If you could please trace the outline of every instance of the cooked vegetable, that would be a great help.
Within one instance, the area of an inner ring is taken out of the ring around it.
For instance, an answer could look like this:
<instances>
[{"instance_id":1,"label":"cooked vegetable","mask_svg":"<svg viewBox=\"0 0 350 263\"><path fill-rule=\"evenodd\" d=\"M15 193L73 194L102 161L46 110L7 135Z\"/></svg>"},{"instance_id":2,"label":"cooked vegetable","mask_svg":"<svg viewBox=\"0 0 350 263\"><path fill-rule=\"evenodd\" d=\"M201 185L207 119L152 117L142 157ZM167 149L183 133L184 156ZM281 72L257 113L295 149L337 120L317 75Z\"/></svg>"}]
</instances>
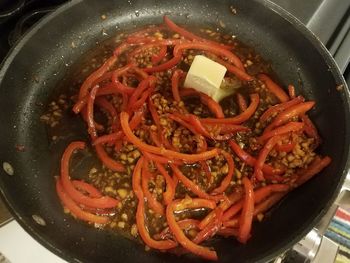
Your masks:
<instances>
[{"instance_id":1,"label":"cooked vegetable","mask_svg":"<svg viewBox=\"0 0 350 263\"><path fill-rule=\"evenodd\" d=\"M79 91L71 96L74 101L73 111L85 121L92 148L87 150L84 142L76 141L69 144L62 155L60 175L56 182L56 189L63 206L76 218L106 228L119 229L133 238L140 239L148 248L172 252L179 246L186 253L192 253L208 260L218 260L217 252L205 242L216 236L232 237L244 244L251 238L254 221L262 221L269 209L295 188L305 183L328 166L331 162L331 157L318 155L315 151L321 142L319 133L307 114L316 103L296 94L295 86L288 86L288 93L271 78L268 68L260 56L248 49L242 51L242 44L210 30L211 39L191 33L164 16L164 25L151 26L123 37L111 56L83 81ZM88 172L80 171L80 156L89 151L95 153L97 161ZM210 72L209 65L218 66L219 70ZM194 58L200 58L200 64L192 64ZM191 65L195 67L193 72L188 71ZM220 85L231 88L224 91Z\"/></svg>"}]
</instances>

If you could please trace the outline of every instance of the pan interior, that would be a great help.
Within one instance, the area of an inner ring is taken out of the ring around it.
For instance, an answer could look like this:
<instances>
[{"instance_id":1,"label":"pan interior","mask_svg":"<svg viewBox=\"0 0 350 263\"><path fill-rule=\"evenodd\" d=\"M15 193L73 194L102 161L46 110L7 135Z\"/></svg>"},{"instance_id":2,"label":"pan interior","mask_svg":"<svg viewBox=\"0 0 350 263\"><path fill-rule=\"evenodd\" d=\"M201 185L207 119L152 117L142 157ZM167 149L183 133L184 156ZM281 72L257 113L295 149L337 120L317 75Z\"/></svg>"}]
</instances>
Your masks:
<instances>
[{"instance_id":1,"label":"pan interior","mask_svg":"<svg viewBox=\"0 0 350 263\"><path fill-rule=\"evenodd\" d=\"M292 193L273 211L273 216L254 226L252 239L244 247L232 239L218 240L215 244L221 262L254 262L269 259L286 249L306 233L330 204L343 180L349 149L349 106L345 86L341 92L335 88L343 82L334 64L317 41L291 18L285 19L279 15L279 9L263 1L191 1L179 0L175 2L154 0L130 1L73 1L46 18L21 40L5 63L0 74L0 100L1 144L0 160L8 162L13 166L15 173L10 176L1 171L0 180L1 190L7 202L21 224L43 244L66 259L77 262L138 262L141 256L145 262L178 262L178 257L170 254L144 251L144 246L110 232L101 231L81 223L62 213L62 209L55 192L54 177L63 149L70 141L85 138L84 125L72 116L72 128L55 148L51 143L45 126L39 119L56 90L57 85L70 71L83 54L96 46L103 40L115 35L120 31L129 30L147 24L161 23L163 14L167 14L176 21L188 27L209 27L231 33L250 46L273 64L273 68L284 85L295 83L298 92L310 100L316 100L317 105L311 116L318 127L324 142L320 151L333 159L331 166L310 182ZM38 225L31 218L37 214L45 220L46 226ZM182 262L195 262L201 259L189 256L181 258ZM25 152L17 152L15 145L25 145ZM237 8L237 15L232 14L231 7ZM225 28L218 27L220 23L226 24Z\"/></svg>"}]
</instances>

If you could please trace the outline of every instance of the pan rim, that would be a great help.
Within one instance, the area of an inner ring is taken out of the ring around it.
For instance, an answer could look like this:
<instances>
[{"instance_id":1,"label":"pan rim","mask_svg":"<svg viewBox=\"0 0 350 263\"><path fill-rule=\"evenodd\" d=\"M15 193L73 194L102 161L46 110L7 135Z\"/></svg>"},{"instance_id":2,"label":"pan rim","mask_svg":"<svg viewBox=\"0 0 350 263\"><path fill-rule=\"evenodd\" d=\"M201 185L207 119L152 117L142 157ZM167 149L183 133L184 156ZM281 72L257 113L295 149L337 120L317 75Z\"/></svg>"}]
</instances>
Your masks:
<instances>
[{"instance_id":1,"label":"pan rim","mask_svg":"<svg viewBox=\"0 0 350 263\"><path fill-rule=\"evenodd\" d=\"M316 35L311 31L300 21L286 10L269 0L254 0L254 1L271 10L292 25L304 37L308 40L322 57L326 64L328 65L337 85L344 85L342 97L348 108L346 115L350 116L350 94L346 82L334 60L329 52ZM0 66L0 82L7 73L7 69L22 48L30 39L34 35L51 20L68 9L84 1L82 0L72 0L59 7L53 12L46 16L37 23L24 35L20 39L11 49L1 65ZM334 202L340 191L346 176L350 169L350 161L349 157L344 166L343 173L334 192L324 207L312 221L310 225L306 227L296 235L287 240L273 253L266 255L261 258L256 260L256 262L265 262L279 255L288 249L297 242L311 230L322 218ZM4 191L0 187L0 195L9 210L16 220L26 232L30 234L33 238L46 248L63 259L74 262L81 262L80 260L69 255L43 238L38 231L31 227L15 209L11 202L7 199ZM350 132L350 119L349 117L345 123L345 132ZM345 153L350 157L350 148L348 144Z\"/></svg>"}]
</instances>

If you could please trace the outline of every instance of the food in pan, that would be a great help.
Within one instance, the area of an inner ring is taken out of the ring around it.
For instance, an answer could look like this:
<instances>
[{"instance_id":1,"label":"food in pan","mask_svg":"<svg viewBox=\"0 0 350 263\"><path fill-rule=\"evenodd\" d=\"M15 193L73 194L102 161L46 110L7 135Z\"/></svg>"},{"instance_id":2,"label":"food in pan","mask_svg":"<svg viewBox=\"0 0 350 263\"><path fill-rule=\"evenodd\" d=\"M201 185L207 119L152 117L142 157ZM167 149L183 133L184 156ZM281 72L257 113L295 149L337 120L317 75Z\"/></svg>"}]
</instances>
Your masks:
<instances>
[{"instance_id":1,"label":"food in pan","mask_svg":"<svg viewBox=\"0 0 350 263\"><path fill-rule=\"evenodd\" d=\"M85 121L90 141L72 141L63 153L60 166L60 175L56 181L57 193L66 211L76 218L103 228L122 229L136 239L142 240L148 248L177 253L192 253L209 260L217 260L217 255L210 242L214 236L233 237L243 244L249 242L253 222L263 220L265 213L291 191L306 182L331 163L330 157L320 155L315 151L322 141L316 128L307 114L315 105L315 101L308 101L289 84L287 92L271 78L272 72L259 55L245 51L237 40L208 31L209 36L201 37L177 25L166 16L164 23L127 34L101 66L89 75L82 84L75 100L73 111ZM92 167L87 178L77 179L70 175L74 155L84 151L92 151L102 163L100 168Z\"/></svg>"}]
</instances>

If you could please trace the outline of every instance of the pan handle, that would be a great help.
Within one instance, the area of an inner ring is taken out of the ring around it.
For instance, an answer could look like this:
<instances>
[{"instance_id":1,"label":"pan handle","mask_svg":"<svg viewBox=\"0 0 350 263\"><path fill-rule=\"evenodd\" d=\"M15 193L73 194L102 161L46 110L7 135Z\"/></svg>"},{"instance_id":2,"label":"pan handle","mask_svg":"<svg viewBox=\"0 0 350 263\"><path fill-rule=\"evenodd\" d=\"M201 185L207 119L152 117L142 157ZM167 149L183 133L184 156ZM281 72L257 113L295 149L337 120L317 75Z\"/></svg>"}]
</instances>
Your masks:
<instances>
[{"instance_id":1,"label":"pan handle","mask_svg":"<svg viewBox=\"0 0 350 263\"><path fill-rule=\"evenodd\" d=\"M1 199L0 200L0 227L1 227L9 222L13 220L13 218L11 214L5 206Z\"/></svg>"}]
</instances>

